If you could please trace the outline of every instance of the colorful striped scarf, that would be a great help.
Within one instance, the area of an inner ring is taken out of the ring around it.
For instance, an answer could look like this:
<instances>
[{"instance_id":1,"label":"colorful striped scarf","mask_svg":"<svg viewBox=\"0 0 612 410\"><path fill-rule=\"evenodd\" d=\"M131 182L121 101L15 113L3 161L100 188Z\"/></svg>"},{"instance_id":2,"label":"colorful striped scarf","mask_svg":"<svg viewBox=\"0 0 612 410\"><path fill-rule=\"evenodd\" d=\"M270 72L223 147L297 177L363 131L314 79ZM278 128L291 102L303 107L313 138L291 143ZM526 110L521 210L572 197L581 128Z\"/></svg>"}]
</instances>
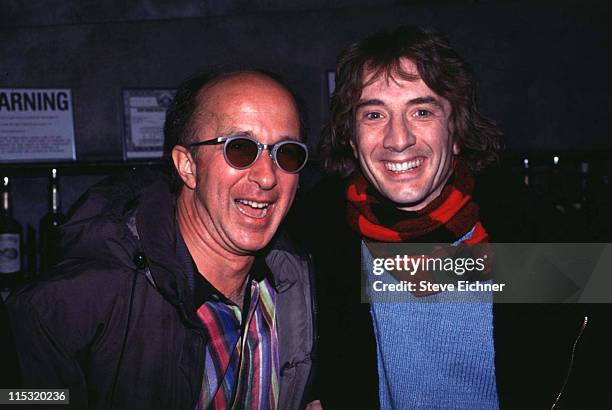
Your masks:
<instances>
[{"instance_id":1,"label":"colorful striped scarf","mask_svg":"<svg viewBox=\"0 0 612 410\"><path fill-rule=\"evenodd\" d=\"M235 409L264 410L268 409L273 410L277 408L279 391L278 339L276 325L276 292L266 278L259 282L251 281L249 309L244 324L242 320L242 313L238 307L216 300L207 301L197 311L209 337L209 342L205 349L205 370L199 400L195 410L212 409L216 410Z\"/></svg>"}]
</instances>

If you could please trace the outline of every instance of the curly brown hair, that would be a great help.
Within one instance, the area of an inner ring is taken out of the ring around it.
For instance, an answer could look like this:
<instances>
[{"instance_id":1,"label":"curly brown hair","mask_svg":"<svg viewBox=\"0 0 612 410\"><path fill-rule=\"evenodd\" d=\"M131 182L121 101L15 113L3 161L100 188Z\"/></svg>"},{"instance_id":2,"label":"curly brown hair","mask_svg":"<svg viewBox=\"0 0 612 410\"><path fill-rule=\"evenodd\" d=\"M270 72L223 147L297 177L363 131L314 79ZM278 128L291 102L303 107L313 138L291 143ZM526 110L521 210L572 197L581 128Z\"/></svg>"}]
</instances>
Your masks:
<instances>
[{"instance_id":1,"label":"curly brown hair","mask_svg":"<svg viewBox=\"0 0 612 410\"><path fill-rule=\"evenodd\" d=\"M460 148L460 155L474 172L478 173L499 160L499 153L502 149L501 132L496 124L478 111L476 99L476 85L470 68L451 47L448 41L436 31L412 26L401 26L393 31L376 34L346 48L339 56L336 73L336 87L331 100L331 119L324 128L319 143L319 154L324 171L346 177L355 170L356 164L350 145L350 139L355 137L354 119L355 109L364 87L383 76L389 79L395 76L410 81L419 79L413 74L404 72L401 68L401 59L407 58L415 63L420 77L429 88L449 102L451 106L450 120L454 131L453 135ZM364 83L365 71L370 71L374 74Z\"/></svg>"}]
</instances>

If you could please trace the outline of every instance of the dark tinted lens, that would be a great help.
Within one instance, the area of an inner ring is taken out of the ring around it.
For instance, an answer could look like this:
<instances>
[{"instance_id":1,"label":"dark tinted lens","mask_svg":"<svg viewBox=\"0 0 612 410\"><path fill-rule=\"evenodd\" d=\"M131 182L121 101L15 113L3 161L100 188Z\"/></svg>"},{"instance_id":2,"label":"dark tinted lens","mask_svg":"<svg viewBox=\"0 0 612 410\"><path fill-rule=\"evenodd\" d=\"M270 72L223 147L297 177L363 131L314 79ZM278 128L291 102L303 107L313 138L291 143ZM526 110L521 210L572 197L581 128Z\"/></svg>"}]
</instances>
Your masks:
<instances>
[{"instance_id":1,"label":"dark tinted lens","mask_svg":"<svg viewBox=\"0 0 612 410\"><path fill-rule=\"evenodd\" d=\"M279 166L287 172L297 172L304 164L307 157L307 153L304 147L296 143L288 142L279 147L276 153L276 159Z\"/></svg>"},{"instance_id":2,"label":"dark tinted lens","mask_svg":"<svg viewBox=\"0 0 612 410\"><path fill-rule=\"evenodd\" d=\"M257 144L252 140L245 138L236 138L226 143L225 148L225 153L227 161L235 168L245 168L252 164L257 156Z\"/></svg>"}]
</instances>

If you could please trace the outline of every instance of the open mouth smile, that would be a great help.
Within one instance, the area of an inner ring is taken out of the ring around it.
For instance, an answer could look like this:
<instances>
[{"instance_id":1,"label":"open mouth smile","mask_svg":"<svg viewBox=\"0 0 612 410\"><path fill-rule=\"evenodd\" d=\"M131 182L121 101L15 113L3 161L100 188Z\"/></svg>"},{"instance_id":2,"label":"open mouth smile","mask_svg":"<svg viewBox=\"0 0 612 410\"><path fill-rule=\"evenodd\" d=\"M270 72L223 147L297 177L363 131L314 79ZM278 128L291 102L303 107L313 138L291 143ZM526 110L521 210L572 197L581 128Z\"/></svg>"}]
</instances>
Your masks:
<instances>
[{"instance_id":1,"label":"open mouth smile","mask_svg":"<svg viewBox=\"0 0 612 410\"><path fill-rule=\"evenodd\" d=\"M407 172L412 171L418 168L423 164L424 160L422 159L413 160L404 162L398 162L382 161L386 169L394 173L398 173L398 174Z\"/></svg>"},{"instance_id":2,"label":"open mouth smile","mask_svg":"<svg viewBox=\"0 0 612 410\"><path fill-rule=\"evenodd\" d=\"M259 202L243 199L236 199L235 202L237 205L237 209L243 214L252 218L259 219L265 218L272 204L271 202Z\"/></svg>"}]
</instances>

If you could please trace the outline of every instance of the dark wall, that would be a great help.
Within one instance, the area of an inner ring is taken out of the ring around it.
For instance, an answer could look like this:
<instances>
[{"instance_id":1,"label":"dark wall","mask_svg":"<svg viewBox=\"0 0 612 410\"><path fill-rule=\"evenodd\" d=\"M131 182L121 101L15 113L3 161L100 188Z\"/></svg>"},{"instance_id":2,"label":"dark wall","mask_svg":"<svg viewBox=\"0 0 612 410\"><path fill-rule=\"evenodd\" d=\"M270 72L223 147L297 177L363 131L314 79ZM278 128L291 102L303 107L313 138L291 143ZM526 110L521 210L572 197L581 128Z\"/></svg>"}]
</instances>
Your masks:
<instances>
[{"instance_id":1,"label":"dark wall","mask_svg":"<svg viewBox=\"0 0 612 410\"><path fill-rule=\"evenodd\" d=\"M327 112L325 70L334 67L336 54L347 44L375 31L407 23L434 26L447 33L455 45L472 64L479 80L482 110L499 121L506 133L509 148L516 150L549 149L612 148L606 125L611 87L606 79L612 68L610 56L611 12L607 2L491 2L357 2L360 6L349 7L350 2L339 2L334 9L320 1L299 1L290 6L277 1L231 2L180 2L184 7L160 5L158 1L121 2L98 11L94 2L37 1L28 9L17 1L4 2L0 31L0 87L69 87L74 90L77 155L80 160L121 159L123 135L120 90L125 87L174 87L183 78L199 68L221 64L231 67L259 67L281 72L305 99L311 126L309 144L313 147Z\"/></svg>"},{"instance_id":2,"label":"dark wall","mask_svg":"<svg viewBox=\"0 0 612 410\"><path fill-rule=\"evenodd\" d=\"M255 66L282 73L302 97L306 105L311 129L307 142L314 147L327 114L328 101L325 71L334 67L337 54L344 46L373 32L409 23L436 27L447 33L454 45L472 65L480 82L481 111L498 120L506 134L506 145L513 151L552 150L597 150L612 149L608 127L611 87L608 79L612 70L610 47L612 14L609 1L456 1L340 1L304 0L289 2L274 0L163 1L159 0L115 1L106 2L54 0L40 1L0 0L0 87L72 87L75 104L75 129L78 160L122 160L123 123L120 92L123 87L174 87L185 77L202 67L223 64L234 68ZM15 181L15 202L18 220L35 226L46 207L46 179L25 177ZM72 177L64 180L64 211L95 177Z\"/></svg>"}]
</instances>

